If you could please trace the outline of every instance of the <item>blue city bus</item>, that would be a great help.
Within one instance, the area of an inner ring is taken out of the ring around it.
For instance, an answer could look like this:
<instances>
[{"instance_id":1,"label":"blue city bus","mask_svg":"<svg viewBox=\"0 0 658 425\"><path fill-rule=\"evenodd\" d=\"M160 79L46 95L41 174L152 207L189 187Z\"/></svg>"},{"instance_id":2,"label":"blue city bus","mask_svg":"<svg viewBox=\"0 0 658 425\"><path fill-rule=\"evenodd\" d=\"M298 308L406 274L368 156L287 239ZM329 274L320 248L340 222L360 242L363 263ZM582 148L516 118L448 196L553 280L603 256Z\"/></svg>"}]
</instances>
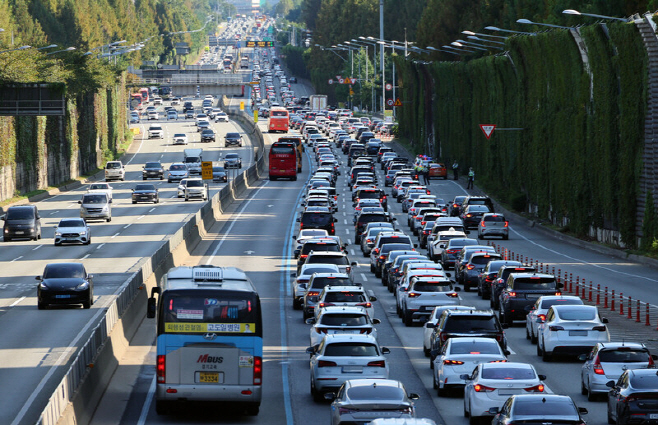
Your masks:
<instances>
[{"instance_id":1,"label":"blue city bus","mask_svg":"<svg viewBox=\"0 0 658 425\"><path fill-rule=\"evenodd\" d=\"M261 401L263 344L262 337L262 318L259 296L253 284L242 270L232 267L196 266L171 268L162 279L159 287L153 288L148 304L147 317L157 318L156 409L157 414L167 414L173 405L188 402L225 402L231 406L242 406L247 415L257 415Z\"/></svg>"}]
</instances>

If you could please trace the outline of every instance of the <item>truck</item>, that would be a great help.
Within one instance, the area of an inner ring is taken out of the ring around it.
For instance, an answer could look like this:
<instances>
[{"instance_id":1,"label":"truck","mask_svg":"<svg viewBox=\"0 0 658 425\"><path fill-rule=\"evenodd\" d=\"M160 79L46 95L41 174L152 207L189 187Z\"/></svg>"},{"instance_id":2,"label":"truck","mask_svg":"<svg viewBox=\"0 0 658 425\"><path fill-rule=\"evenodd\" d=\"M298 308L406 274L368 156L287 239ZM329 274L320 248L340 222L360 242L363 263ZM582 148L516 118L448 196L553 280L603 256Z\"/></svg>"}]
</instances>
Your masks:
<instances>
[{"instance_id":1,"label":"truck","mask_svg":"<svg viewBox=\"0 0 658 425\"><path fill-rule=\"evenodd\" d=\"M322 110L326 109L327 105L327 95L311 95L309 99L311 110L316 111Z\"/></svg>"},{"instance_id":2,"label":"truck","mask_svg":"<svg viewBox=\"0 0 658 425\"><path fill-rule=\"evenodd\" d=\"M249 57L245 55L245 56L242 57L240 63L240 68L243 69L248 69L249 67Z\"/></svg>"},{"instance_id":3,"label":"truck","mask_svg":"<svg viewBox=\"0 0 658 425\"><path fill-rule=\"evenodd\" d=\"M195 175L201 175L202 164L203 158L202 160L203 149L199 148L194 148L192 149L184 149L184 161L182 161L186 164L190 176Z\"/></svg>"}]
</instances>

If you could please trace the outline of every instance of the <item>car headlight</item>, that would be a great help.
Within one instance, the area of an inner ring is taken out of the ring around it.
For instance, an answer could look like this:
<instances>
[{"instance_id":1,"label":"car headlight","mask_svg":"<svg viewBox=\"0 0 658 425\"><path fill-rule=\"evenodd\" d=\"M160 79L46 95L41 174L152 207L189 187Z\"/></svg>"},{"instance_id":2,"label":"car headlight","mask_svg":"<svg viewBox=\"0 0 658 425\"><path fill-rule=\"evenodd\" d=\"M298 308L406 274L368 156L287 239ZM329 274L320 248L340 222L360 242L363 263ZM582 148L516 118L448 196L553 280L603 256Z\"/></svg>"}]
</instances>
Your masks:
<instances>
[{"instance_id":1,"label":"car headlight","mask_svg":"<svg viewBox=\"0 0 658 425\"><path fill-rule=\"evenodd\" d=\"M81 283L81 284L76 287L77 290L83 290L88 288L89 286L89 282L86 280Z\"/></svg>"},{"instance_id":2,"label":"car headlight","mask_svg":"<svg viewBox=\"0 0 658 425\"><path fill-rule=\"evenodd\" d=\"M108 206L103 206L102 210L104 211L108 211Z\"/></svg>"},{"instance_id":3,"label":"car headlight","mask_svg":"<svg viewBox=\"0 0 658 425\"><path fill-rule=\"evenodd\" d=\"M86 235L87 233L87 232L83 230L84 231L79 232L80 235ZM57 233L56 234L57 236Z\"/></svg>"},{"instance_id":4,"label":"car headlight","mask_svg":"<svg viewBox=\"0 0 658 425\"><path fill-rule=\"evenodd\" d=\"M47 290L49 289L47 285L46 285L43 281L39 283L39 288L43 290Z\"/></svg>"},{"instance_id":5,"label":"car headlight","mask_svg":"<svg viewBox=\"0 0 658 425\"><path fill-rule=\"evenodd\" d=\"M60 231L56 231L55 234L55 236L61 236L62 233Z\"/></svg>"}]
</instances>

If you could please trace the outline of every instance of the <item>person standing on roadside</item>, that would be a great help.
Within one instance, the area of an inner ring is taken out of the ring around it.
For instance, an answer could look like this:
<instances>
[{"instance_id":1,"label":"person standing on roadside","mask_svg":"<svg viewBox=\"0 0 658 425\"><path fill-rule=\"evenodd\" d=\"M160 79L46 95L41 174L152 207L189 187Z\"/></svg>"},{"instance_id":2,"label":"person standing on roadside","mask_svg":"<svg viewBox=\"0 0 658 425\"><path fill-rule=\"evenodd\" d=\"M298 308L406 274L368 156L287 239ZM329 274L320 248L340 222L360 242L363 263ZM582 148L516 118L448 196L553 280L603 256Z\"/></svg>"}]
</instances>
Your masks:
<instances>
[{"instance_id":1,"label":"person standing on roadside","mask_svg":"<svg viewBox=\"0 0 658 425\"><path fill-rule=\"evenodd\" d=\"M454 180L458 180L458 177L459 165L457 161L458 160L454 160L452 167L454 178Z\"/></svg>"},{"instance_id":2,"label":"person standing on roadside","mask_svg":"<svg viewBox=\"0 0 658 425\"><path fill-rule=\"evenodd\" d=\"M469 167L468 178L468 182L467 189L473 189L475 174L472 167Z\"/></svg>"}]
</instances>

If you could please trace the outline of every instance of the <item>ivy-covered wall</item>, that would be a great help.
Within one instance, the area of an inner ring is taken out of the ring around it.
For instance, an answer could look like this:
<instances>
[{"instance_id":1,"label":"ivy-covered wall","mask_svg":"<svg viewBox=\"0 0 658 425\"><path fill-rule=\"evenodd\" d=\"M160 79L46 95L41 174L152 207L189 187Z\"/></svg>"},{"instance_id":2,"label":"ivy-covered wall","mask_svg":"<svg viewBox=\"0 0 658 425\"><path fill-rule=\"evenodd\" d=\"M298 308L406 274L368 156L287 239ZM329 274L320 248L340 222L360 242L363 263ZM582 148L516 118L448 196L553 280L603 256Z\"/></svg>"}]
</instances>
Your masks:
<instances>
[{"instance_id":1,"label":"ivy-covered wall","mask_svg":"<svg viewBox=\"0 0 658 425\"><path fill-rule=\"evenodd\" d=\"M643 145L643 127L646 108L647 58L638 29L632 24L611 24L607 28L600 25L581 27L580 32L587 50L589 69L583 64L580 52L572 34L565 30L551 31L531 36L512 37L507 40L506 53L465 62L415 63L400 57L396 58L401 80L403 100L414 100L398 110L399 132L418 145L431 130L432 123L436 132L434 152L441 152L443 162L458 160L462 171L474 166L477 184L517 210L534 213L583 236L592 235L592 229L609 229L620 235L622 244L634 247L636 243L635 219ZM514 131L496 131L488 141L479 128L479 124L495 124L500 128L521 128ZM425 111L428 103L423 101L426 92L433 92L432 111ZM433 121L424 120L425 113L433 114ZM432 79L423 78L423 72L431 72Z\"/></svg>"},{"instance_id":2,"label":"ivy-covered wall","mask_svg":"<svg viewBox=\"0 0 658 425\"><path fill-rule=\"evenodd\" d=\"M58 185L92 172L117 155L119 147L126 139L128 131L126 106L128 94L122 77L115 86L81 94L74 99L67 98L67 111L64 117L0 117L0 202L21 194Z\"/></svg>"}]
</instances>

